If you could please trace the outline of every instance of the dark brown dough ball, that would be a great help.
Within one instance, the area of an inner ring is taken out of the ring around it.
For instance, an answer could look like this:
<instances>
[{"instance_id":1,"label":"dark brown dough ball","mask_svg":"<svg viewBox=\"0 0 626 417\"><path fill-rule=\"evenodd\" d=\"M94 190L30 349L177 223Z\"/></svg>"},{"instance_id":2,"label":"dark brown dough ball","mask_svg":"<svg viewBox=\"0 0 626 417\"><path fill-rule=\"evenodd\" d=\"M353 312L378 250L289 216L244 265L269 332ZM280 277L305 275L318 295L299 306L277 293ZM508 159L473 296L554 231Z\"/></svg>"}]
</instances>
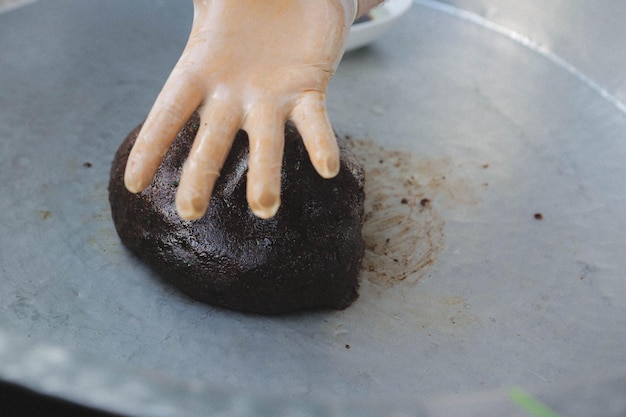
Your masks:
<instances>
[{"instance_id":1,"label":"dark brown dough ball","mask_svg":"<svg viewBox=\"0 0 626 417\"><path fill-rule=\"evenodd\" d=\"M174 199L183 164L188 154L199 125L199 117L194 114L181 131L167 154L151 185L140 194L133 194L124 189L123 178L127 158L139 131L139 126L123 141L115 156L110 173L109 194L113 220L122 242L161 277L193 298L210 304L253 313L272 314L311 309L344 309L358 297L358 274L364 251L364 244L361 236L364 196L364 172L352 154L341 144L341 168L338 177L329 180L321 178L313 168L299 134L293 125L287 124L285 131L285 147L282 174L282 204L276 215L268 221L258 218L249 210L246 198L246 179L248 155L248 138L244 131L239 132L216 185L206 215L197 221L182 221L176 213Z\"/></svg>"}]
</instances>

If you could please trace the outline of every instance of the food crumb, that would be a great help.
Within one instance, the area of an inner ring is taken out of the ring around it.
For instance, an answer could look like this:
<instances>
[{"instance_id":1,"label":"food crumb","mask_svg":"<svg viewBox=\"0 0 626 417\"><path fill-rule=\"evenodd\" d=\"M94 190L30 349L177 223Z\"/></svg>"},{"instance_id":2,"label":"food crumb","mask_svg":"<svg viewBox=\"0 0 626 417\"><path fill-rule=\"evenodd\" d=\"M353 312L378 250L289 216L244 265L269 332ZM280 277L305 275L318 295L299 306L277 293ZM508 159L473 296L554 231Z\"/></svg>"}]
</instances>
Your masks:
<instances>
[{"instance_id":1,"label":"food crumb","mask_svg":"<svg viewBox=\"0 0 626 417\"><path fill-rule=\"evenodd\" d=\"M345 348L349 350L351 347L348 343L347 345L346 343Z\"/></svg>"},{"instance_id":2,"label":"food crumb","mask_svg":"<svg viewBox=\"0 0 626 417\"><path fill-rule=\"evenodd\" d=\"M534 215L534 219L539 220L543 220L543 215L540 213L535 213Z\"/></svg>"},{"instance_id":3,"label":"food crumb","mask_svg":"<svg viewBox=\"0 0 626 417\"><path fill-rule=\"evenodd\" d=\"M409 203L407 202L409 202L407 198L402 198L401 200L401 204L405 204L405 205Z\"/></svg>"},{"instance_id":4,"label":"food crumb","mask_svg":"<svg viewBox=\"0 0 626 417\"><path fill-rule=\"evenodd\" d=\"M93 166L91 162L84 162L83 165L83 167L87 168L91 168Z\"/></svg>"},{"instance_id":5,"label":"food crumb","mask_svg":"<svg viewBox=\"0 0 626 417\"><path fill-rule=\"evenodd\" d=\"M431 201L431 200L427 198L423 198L420 202L420 205L425 207L429 205Z\"/></svg>"}]
</instances>

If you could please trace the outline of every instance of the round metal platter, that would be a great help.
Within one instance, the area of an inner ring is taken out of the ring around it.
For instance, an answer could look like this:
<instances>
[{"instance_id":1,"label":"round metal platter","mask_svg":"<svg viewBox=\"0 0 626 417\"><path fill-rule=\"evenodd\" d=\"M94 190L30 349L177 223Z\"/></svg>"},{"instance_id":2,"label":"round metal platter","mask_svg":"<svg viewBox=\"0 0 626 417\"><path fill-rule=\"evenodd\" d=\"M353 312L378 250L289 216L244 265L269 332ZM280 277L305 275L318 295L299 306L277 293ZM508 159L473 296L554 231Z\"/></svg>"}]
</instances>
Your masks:
<instances>
[{"instance_id":1,"label":"round metal platter","mask_svg":"<svg viewBox=\"0 0 626 417\"><path fill-rule=\"evenodd\" d=\"M49 394L122 413L153 415L276 415L278 411L315 415L365 415L402 410L409 416L454 409L459 416L481 408L481 415L525 415L505 395L515 385L553 401L556 410L585 410L579 390L585 380L622 387L626 361L626 233L626 113L607 93L553 55L448 10L417 2L384 37L369 46L346 54L331 84L328 107L337 134L350 137L369 174L369 221L364 227L368 244L359 299L347 310L272 317L246 315L195 303L159 281L120 244L110 217L107 190L109 165L119 143L144 117L185 43L192 16L191 5L160 1L91 1L49 0L0 15L0 237L0 377ZM617 394L607 399L618 411L623 397Z\"/></svg>"}]
</instances>

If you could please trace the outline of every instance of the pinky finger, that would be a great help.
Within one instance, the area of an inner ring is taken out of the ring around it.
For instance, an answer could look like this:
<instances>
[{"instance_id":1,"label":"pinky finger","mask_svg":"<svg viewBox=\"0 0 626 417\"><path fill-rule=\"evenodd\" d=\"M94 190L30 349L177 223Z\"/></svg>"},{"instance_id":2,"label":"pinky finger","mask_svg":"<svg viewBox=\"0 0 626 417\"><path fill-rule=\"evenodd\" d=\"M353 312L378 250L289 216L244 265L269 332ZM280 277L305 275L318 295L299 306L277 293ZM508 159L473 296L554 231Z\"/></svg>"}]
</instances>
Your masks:
<instances>
[{"instance_id":1,"label":"pinky finger","mask_svg":"<svg viewBox=\"0 0 626 417\"><path fill-rule=\"evenodd\" d=\"M318 92L307 92L303 96L292 112L291 119L295 124L302 137L310 159L317 172L324 178L332 178L338 174L340 166L339 151L335 135L328 118L324 101L324 96Z\"/></svg>"}]
</instances>

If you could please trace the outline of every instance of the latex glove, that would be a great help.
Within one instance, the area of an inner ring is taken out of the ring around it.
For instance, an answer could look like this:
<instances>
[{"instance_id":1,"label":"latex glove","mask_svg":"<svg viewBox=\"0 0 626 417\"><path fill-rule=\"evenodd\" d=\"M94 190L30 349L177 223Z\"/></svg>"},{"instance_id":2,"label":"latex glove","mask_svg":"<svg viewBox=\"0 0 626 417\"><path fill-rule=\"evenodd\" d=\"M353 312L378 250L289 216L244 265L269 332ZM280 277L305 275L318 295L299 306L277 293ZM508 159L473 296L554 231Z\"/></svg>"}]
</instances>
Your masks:
<instances>
[{"instance_id":1,"label":"latex glove","mask_svg":"<svg viewBox=\"0 0 626 417\"><path fill-rule=\"evenodd\" d=\"M152 108L129 156L124 178L127 189L132 192L140 192L150 184L165 154L181 128L196 109L200 114L201 124L183 171L176 194L176 208L181 218L190 220L202 217L206 211L215 182L228 154L236 132L241 128L249 134L250 154L247 181L247 201L254 214L262 218L272 217L280 206L281 174L285 122L292 119L301 134L313 165L321 177L332 178L339 170L338 146L326 112L325 101L328 84L341 57L350 26L356 14L354 0L195 0L192 30L187 45Z\"/></svg>"}]
</instances>

